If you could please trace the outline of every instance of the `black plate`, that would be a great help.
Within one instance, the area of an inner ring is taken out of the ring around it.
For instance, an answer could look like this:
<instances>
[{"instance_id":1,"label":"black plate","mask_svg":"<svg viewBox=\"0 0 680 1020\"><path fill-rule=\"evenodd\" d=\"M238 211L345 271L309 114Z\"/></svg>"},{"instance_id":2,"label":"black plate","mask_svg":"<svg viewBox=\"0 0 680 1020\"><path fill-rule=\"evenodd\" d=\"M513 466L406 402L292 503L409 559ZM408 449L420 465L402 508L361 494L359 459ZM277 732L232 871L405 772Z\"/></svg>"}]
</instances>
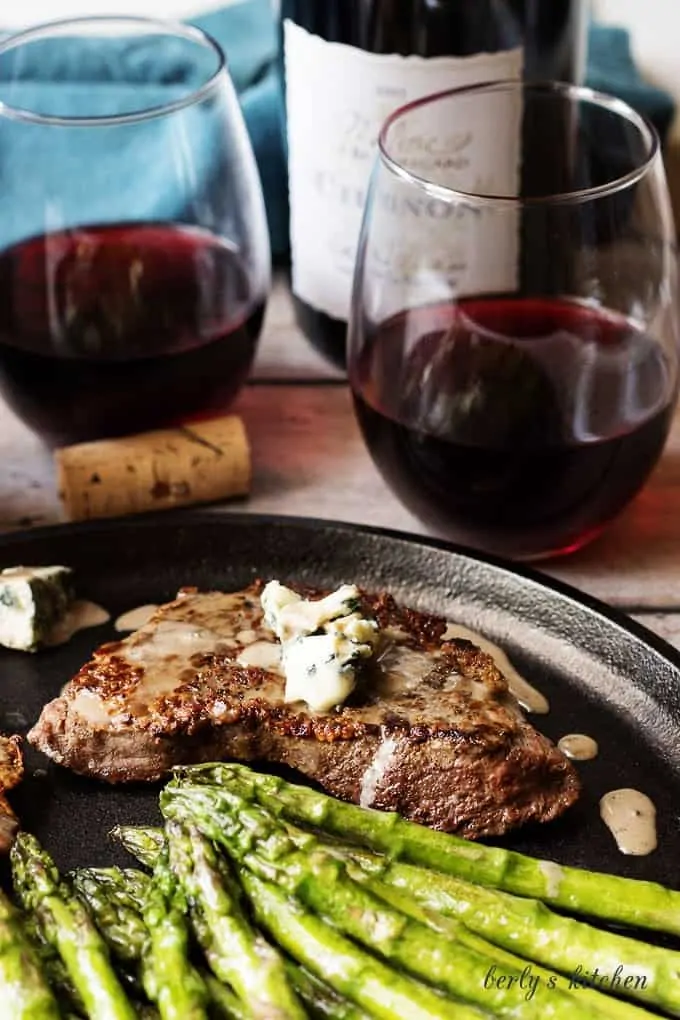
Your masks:
<instances>
[{"instance_id":1,"label":"black plate","mask_svg":"<svg viewBox=\"0 0 680 1020\"><path fill-rule=\"evenodd\" d=\"M330 586L349 581L389 591L410 606L440 613L483 632L504 645L519 668L551 700L551 714L532 720L554 740L569 732L584 732L598 739L601 751L597 760L578 765L585 784L582 801L557 823L517 831L507 842L516 848L563 862L680 885L677 844L680 791L680 656L673 648L622 615L563 585L549 582L540 575L438 543L389 532L319 521L197 511L106 523L48 529L0 538L0 566L62 563L75 568L79 594L104 605L114 616L139 604L169 600L181 585L228 589L242 587L258 576ZM125 859L107 842L106 833L117 822L151 822L157 818L156 791L150 788L112 788L73 776L29 750L26 781L12 797L25 826L41 837L63 868ZM98 644L114 635L112 624L78 634L68 645L34 655L0 652L0 727L23 732ZM659 849L645 859L622 856L599 818L598 799L610 789L631 786L650 794L658 809Z\"/></svg>"}]
</instances>

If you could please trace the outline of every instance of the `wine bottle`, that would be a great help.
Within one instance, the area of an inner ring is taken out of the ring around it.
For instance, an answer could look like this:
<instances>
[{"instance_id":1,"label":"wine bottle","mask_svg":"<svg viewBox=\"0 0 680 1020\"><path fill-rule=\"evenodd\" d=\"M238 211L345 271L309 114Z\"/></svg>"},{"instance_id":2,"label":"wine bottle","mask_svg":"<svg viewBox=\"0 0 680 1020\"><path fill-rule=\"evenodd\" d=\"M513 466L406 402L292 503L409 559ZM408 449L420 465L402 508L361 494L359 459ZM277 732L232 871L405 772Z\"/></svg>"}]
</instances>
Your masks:
<instances>
[{"instance_id":1,"label":"wine bottle","mask_svg":"<svg viewBox=\"0 0 680 1020\"><path fill-rule=\"evenodd\" d=\"M314 346L336 363L343 366L354 262L363 209L380 125L395 108L429 93L491 80L518 78L578 81L583 73L588 0L280 0L285 68L291 230L291 282L297 322Z\"/></svg>"}]
</instances>

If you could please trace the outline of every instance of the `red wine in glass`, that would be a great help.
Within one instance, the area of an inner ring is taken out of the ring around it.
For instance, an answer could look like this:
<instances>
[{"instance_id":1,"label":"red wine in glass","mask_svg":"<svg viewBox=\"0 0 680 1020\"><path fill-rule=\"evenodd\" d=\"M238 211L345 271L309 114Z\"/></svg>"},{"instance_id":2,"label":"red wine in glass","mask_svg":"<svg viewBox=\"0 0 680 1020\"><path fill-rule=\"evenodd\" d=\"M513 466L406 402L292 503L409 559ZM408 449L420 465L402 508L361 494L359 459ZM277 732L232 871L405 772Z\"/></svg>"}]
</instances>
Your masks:
<instances>
[{"instance_id":1,"label":"red wine in glass","mask_svg":"<svg viewBox=\"0 0 680 1020\"><path fill-rule=\"evenodd\" d=\"M352 377L356 413L370 453L386 479L407 507L437 530L468 544L518 559L570 551L588 541L619 513L644 483L661 452L670 427L674 397L673 372L661 345L623 316L583 304L550 298L491 297L421 307L393 316L369 333Z\"/></svg>"},{"instance_id":2,"label":"red wine in glass","mask_svg":"<svg viewBox=\"0 0 680 1020\"><path fill-rule=\"evenodd\" d=\"M123 223L80 227L28 239L0 253L0 393L23 419L54 445L130 433L221 411L239 391L251 365L263 318L265 295L254 291L236 246L204 229L161 223Z\"/></svg>"},{"instance_id":3,"label":"red wine in glass","mask_svg":"<svg viewBox=\"0 0 680 1020\"><path fill-rule=\"evenodd\" d=\"M658 137L631 107L604 95L556 82L496 81L429 96L402 107L385 121L362 228L354 283L349 349L349 370L358 418L373 457L399 498L444 537L513 559L537 559L574 550L596 536L637 494L662 452L677 397L680 343L675 238ZM452 124L452 135L437 134L441 123ZM438 139L430 149L422 139Z\"/></svg>"},{"instance_id":4,"label":"red wine in glass","mask_svg":"<svg viewBox=\"0 0 680 1020\"><path fill-rule=\"evenodd\" d=\"M136 17L71 18L38 26L0 41L0 151L8 154L0 230L0 393L20 417L53 445L141 431L222 412L241 387L252 362L270 284L270 254L266 212L255 158L236 92L219 45L198 27ZM26 67L45 68L45 80L70 61L76 47L95 78L104 76L110 88L24 90ZM139 74L139 56L153 53L154 82Z\"/></svg>"}]
</instances>

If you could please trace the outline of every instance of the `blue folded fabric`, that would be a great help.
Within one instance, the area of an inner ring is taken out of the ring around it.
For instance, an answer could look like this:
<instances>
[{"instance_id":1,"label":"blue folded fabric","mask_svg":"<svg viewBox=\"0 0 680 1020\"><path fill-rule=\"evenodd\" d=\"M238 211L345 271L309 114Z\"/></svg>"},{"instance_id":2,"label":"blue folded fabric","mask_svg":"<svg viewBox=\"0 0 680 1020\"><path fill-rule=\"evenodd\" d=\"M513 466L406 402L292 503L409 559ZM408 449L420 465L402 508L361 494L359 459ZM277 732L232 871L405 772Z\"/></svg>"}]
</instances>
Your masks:
<instances>
[{"instance_id":1,"label":"blue folded fabric","mask_svg":"<svg viewBox=\"0 0 680 1020\"><path fill-rule=\"evenodd\" d=\"M272 254L276 258L288 252L288 209L287 164L283 140L283 102L279 68L279 35L271 0L243 0L243 2L192 19L192 23L203 29L220 44L227 56L230 73L240 98L242 109L253 147L262 183L269 226Z\"/></svg>"},{"instance_id":2,"label":"blue folded fabric","mask_svg":"<svg viewBox=\"0 0 680 1020\"><path fill-rule=\"evenodd\" d=\"M226 187L225 159L206 120L203 126L199 110L185 113L182 127L171 118L159 119L142 132L134 130L101 131L95 138L81 129L53 128L46 145L46 129L0 118L0 248L50 228L49 204L60 207L53 226L85 219L93 223L139 218L197 220L193 213L208 191ZM16 107L56 114L78 111L121 113L164 104L185 95L197 70L187 62L184 47L173 53L173 41L163 36L161 61L158 40L125 41L118 48L94 39L60 40L59 46L34 46L22 64L0 64L0 100ZM248 0L191 20L215 38L226 52L230 74L238 95L263 184L273 252L278 256L289 248L286 169L282 138L282 96L277 64L278 35L269 0ZM176 165L168 169L182 129L191 140L191 173L178 174Z\"/></svg>"},{"instance_id":3,"label":"blue folded fabric","mask_svg":"<svg viewBox=\"0 0 680 1020\"><path fill-rule=\"evenodd\" d=\"M172 40L163 39L163 61L158 61L158 43L128 41L112 53L108 44L105 55L97 40L76 40L67 48L60 44L58 55L46 45L27 65L14 68L12 86L0 76L0 99L26 108L80 108L85 101L90 111L100 95L109 113L113 101L120 113L139 106L139 89L145 89L145 104L162 104L185 92L193 72L182 52L172 53ZM246 0L191 20L215 38L226 52L231 76L238 93L262 181L274 257L284 255L288 247L287 183L282 124L282 97L278 57L278 32L269 0ZM141 209L148 218L178 218L195 200L195 181L170 181L163 158L144 160L131 134L129 152L118 133L108 143L103 133L96 156L83 165L83 146L72 133L56 138L45 171L62 191L62 202L76 216L86 194L89 222L129 218ZM651 119L664 139L675 111L672 97L642 81L632 58L628 33L624 29L595 25L591 28L587 81L592 87L620 96ZM0 134L0 247L45 228L40 219L44 198L39 183L17 202L14 184L23 166L35 165L37 140L24 125L3 125ZM207 134L202 145L198 131L193 170L216 179L225 168ZM160 120L155 143L162 147L164 129ZM116 190L113 173L121 183Z\"/></svg>"},{"instance_id":4,"label":"blue folded fabric","mask_svg":"<svg viewBox=\"0 0 680 1020\"><path fill-rule=\"evenodd\" d=\"M675 113L675 104L672 96L667 92L648 83L641 77L632 56L629 32L624 28L615 26L591 25L589 36L587 84L593 88L616 96L627 102L636 110L651 119L664 143Z\"/></svg>"}]
</instances>

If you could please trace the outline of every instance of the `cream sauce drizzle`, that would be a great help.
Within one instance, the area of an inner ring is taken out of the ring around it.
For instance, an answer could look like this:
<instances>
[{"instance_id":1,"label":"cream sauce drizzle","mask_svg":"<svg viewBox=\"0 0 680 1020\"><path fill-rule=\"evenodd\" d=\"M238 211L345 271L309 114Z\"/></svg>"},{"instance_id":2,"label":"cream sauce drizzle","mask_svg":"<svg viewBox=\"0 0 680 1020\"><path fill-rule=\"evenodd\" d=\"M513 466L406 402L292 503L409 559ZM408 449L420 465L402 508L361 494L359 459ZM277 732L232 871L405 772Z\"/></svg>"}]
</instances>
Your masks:
<instances>
[{"instance_id":1,"label":"cream sauce drizzle","mask_svg":"<svg viewBox=\"0 0 680 1020\"><path fill-rule=\"evenodd\" d=\"M394 759L398 744L397 740L393 737L387 737L381 741L373 758L363 776L360 794L360 806L365 808L373 806L378 789Z\"/></svg>"},{"instance_id":2,"label":"cream sauce drizzle","mask_svg":"<svg viewBox=\"0 0 680 1020\"><path fill-rule=\"evenodd\" d=\"M592 738L583 734L567 734L558 741L558 749L566 756L571 759L581 761L592 760L597 757L599 750L597 742Z\"/></svg>"},{"instance_id":3,"label":"cream sauce drizzle","mask_svg":"<svg viewBox=\"0 0 680 1020\"><path fill-rule=\"evenodd\" d=\"M430 654L406 647L402 644L388 643L379 654L376 660L380 668L379 684L381 697L410 690L416 690L420 687L423 677L433 668L435 661ZM452 685L458 677L457 673L452 672L450 676Z\"/></svg>"},{"instance_id":4,"label":"cream sauce drizzle","mask_svg":"<svg viewBox=\"0 0 680 1020\"><path fill-rule=\"evenodd\" d=\"M242 645L250 645L254 643L258 640L258 633L253 629L245 629L238 632L235 636L237 642Z\"/></svg>"},{"instance_id":5,"label":"cream sauce drizzle","mask_svg":"<svg viewBox=\"0 0 680 1020\"><path fill-rule=\"evenodd\" d=\"M179 620L165 619L159 623L142 629L126 641L119 654L132 664L143 668L143 676L135 690L135 701L148 705L151 700L169 695L182 683L184 669L196 669L191 660L194 656L219 655L226 641L212 630L197 623L183 622Z\"/></svg>"},{"instance_id":6,"label":"cream sauce drizzle","mask_svg":"<svg viewBox=\"0 0 680 1020\"><path fill-rule=\"evenodd\" d=\"M511 692L525 711L535 714L548 714L550 707L547 698L523 677L512 664L504 650L478 633L462 625L449 623L443 635L442 640L461 638L472 642L493 659L496 665L506 678Z\"/></svg>"},{"instance_id":7,"label":"cream sauce drizzle","mask_svg":"<svg viewBox=\"0 0 680 1020\"><path fill-rule=\"evenodd\" d=\"M255 641L241 650L236 661L242 667L250 667L270 670L281 671L281 646L267 641Z\"/></svg>"},{"instance_id":8,"label":"cream sauce drizzle","mask_svg":"<svg viewBox=\"0 0 680 1020\"><path fill-rule=\"evenodd\" d=\"M78 631L102 625L110 620L110 614L102 607L92 602L84 600L77 600L72 603L64 618L55 625L46 643L49 647L64 644Z\"/></svg>"},{"instance_id":9,"label":"cream sauce drizzle","mask_svg":"<svg viewBox=\"0 0 680 1020\"><path fill-rule=\"evenodd\" d=\"M78 692L72 702L73 708L76 714L94 727L109 725L111 718L106 703L102 700L96 692L84 688Z\"/></svg>"},{"instance_id":10,"label":"cream sauce drizzle","mask_svg":"<svg viewBox=\"0 0 680 1020\"><path fill-rule=\"evenodd\" d=\"M147 623L159 607L157 604L145 604L128 611L119 616L116 620L114 625L117 632L131 632L139 629Z\"/></svg>"},{"instance_id":11,"label":"cream sauce drizzle","mask_svg":"<svg viewBox=\"0 0 680 1020\"><path fill-rule=\"evenodd\" d=\"M544 876L546 881L545 890L545 895L551 899L557 899L560 887L564 874L562 867L554 862L543 860L539 862L539 867Z\"/></svg>"},{"instance_id":12,"label":"cream sauce drizzle","mask_svg":"<svg viewBox=\"0 0 680 1020\"><path fill-rule=\"evenodd\" d=\"M603 821L613 834L619 850L626 855L646 856L657 848L656 811L654 803L644 794L637 790L625 788L608 792L600 801L600 813Z\"/></svg>"},{"instance_id":13,"label":"cream sauce drizzle","mask_svg":"<svg viewBox=\"0 0 680 1020\"><path fill-rule=\"evenodd\" d=\"M220 644L220 636L209 629L193 623L164 619L153 630L137 633L135 642L127 644L123 654L129 661L142 663L147 666L160 660L161 662L171 656L182 656L188 659L194 655L215 653Z\"/></svg>"}]
</instances>

